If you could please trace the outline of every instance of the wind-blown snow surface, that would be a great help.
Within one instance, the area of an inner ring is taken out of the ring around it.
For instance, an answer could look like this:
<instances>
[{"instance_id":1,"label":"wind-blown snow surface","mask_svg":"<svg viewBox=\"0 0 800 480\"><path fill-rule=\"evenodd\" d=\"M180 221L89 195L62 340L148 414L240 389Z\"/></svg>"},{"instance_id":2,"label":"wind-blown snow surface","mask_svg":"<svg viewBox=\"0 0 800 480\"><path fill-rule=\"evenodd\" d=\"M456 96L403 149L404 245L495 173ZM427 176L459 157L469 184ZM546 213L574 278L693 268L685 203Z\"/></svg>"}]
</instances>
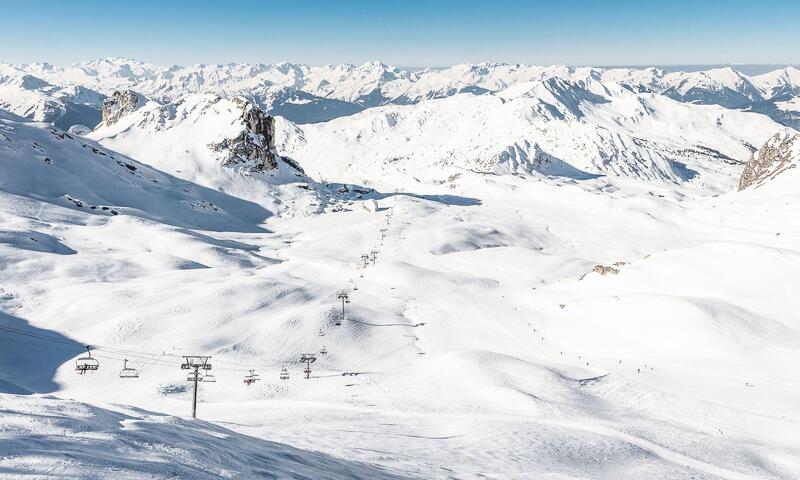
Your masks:
<instances>
[{"instance_id":1,"label":"wind-blown snow surface","mask_svg":"<svg viewBox=\"0 0 800 480\"><path fill-rule=\"evenodd\" d=\"M356 479L397 478L391 473L375 468L333 458L323 454L305 451L245 436L208 422L184 420L135 408L118 408L112 411L72 401L60 400L49 396L20 399L0 393L0 401L5 405L0 433L5 456L0 459L0 474L4 478L56 478L139 479L178 478L207 479L229 478Z\"/></svg>"},{"instance_id":2,"label":"wind-blown snow surface","mask_svg":"<svg viewBox=\"0 0 800 480\"><path fill-rule=\"evenodd\" d=\"M84 137L0 112L0 276L0 476L162 478L166 477L301 478L615 478L796 479L800 470L800 347L800 302L793 289L800 266L799 172L791 167L758 187L733 193L745 159L781 126L763 115L677 101L651 92L635 93L613 81L544 78L402 106L389 105L317 125L278 124L278 151L298 160L309 176L287 168L257 174L223 166L209 145L241 133L241 111L232 100L205 93L149 103ZM191 396L181 355L210 355L216 382L200 383L199 422L188 421ZM78 376L73 366L90 344L101 369ZM310 380L302 379L302 353L317 354ZM351 295L346 318L336 326L342 289ZM137 379L119 378L124 359L140 373ZM351 183L338 197L321 180ZM138 67L113 74L134 79L149 74ZM251 386L241 381L251 368L262 378ZM374 251L377 260L364 268L360 255ZM488 71L463 74L495 82ZM604 275L592 270L599 264L618 271ZM510 67L502 75L524 75ZM284 365L291 378L278 379Z\"/></svg>"}]
</instances>

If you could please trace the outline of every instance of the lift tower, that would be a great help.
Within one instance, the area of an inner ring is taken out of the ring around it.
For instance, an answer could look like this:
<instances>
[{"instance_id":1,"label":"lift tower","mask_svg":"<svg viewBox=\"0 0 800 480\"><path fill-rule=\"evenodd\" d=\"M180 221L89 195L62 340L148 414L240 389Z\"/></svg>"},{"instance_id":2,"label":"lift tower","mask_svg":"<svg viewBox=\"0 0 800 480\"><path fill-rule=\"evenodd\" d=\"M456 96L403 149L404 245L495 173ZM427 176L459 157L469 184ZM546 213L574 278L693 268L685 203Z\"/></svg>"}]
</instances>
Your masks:
<instances>
[{"instance_id":1,"label":"lift tower","mask_svg":"<svg viewBox=\"0 0 800 480\"><path fill-rule=\"evenodd\" d=\"M184 356L185 361L181 366L181 370L191 370L187 378L188 381L193 382L192 418L196 418L196 409L197 401L198 383L202 378L199 370L207 371L211 370L212 366L209 362L210 356Z\"/></svg>"}]
</instances>

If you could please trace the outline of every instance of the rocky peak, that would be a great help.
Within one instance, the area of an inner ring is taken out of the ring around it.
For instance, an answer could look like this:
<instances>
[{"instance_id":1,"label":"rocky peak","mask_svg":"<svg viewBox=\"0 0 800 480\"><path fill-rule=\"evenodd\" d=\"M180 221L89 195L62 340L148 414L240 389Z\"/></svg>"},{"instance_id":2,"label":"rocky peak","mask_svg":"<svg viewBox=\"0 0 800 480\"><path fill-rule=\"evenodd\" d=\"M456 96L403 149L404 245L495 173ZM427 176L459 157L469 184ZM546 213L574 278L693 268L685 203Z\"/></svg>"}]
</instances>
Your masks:
<instances>
[{"instance_id":1,"label":"rocky peak","mask_svg":"<svg viewBox=\"0 0 800 480\"><path fill-rule=\"evenodd\" d=\"M240 134L233 138L225 139L221 142L209 145L212 150L226 154L221 163L226 166L239 166L254 171L266 171L275 169L278 165L278 156L276 152L274 141L275 137L275 125L274 118L245 100L238 98L233 100L242 110L241 119L245 128Z\"/></svg>"},{"instance_id":2,"label":"rocky peak","mask_svg":"<svg viewBox=\"0 0 800 480\"><path fill-rule=\"evenodd\" d=\"M739 190L743 190L753 185L758 186L791 168L796 168L800 157L800 134L794 134L784 131L775 134L761 147L745 165L739 184Z\"/></svg>"},{"instance_id":3,"label":"rocky peak","mask_svg":"<svg viewBox=\"0 0 800 480\"><path fill-rule=\"evenodd\" d=\"M130 90L124 90L120 91L116 91L109 97L104 100L101 113L102 115L101 119L103 125L111 125L115 123L123 116L135 110L144 103L144 98L140 95Z\"/></svg>"}]
</instances>

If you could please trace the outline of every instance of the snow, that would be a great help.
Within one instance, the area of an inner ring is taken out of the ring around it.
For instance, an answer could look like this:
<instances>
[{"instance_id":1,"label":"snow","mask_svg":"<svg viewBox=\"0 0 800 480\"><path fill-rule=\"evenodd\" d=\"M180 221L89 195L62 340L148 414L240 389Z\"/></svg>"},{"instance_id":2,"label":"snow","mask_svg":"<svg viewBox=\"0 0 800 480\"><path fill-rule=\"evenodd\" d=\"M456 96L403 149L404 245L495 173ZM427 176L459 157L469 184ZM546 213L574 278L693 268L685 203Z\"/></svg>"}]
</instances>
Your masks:
<instances>
[{"instance_id":1,"label":"snow","mask_svg":"<svg viewBox=\"0 0 800 480\"><path fill-rule=\"evenodd\" d=\"M636 94L611 84L580 85L554 80L519 84L495 94L479 95L463 94L413 105L375 108L347 117L319 124L300 126L302 135L293 128L280 129L278 143L284 151L320 177L343 179L357 183L401 178L401 182L376 183L383 188L397 188L410 178L425 182L445 182L448 177L470 171L532 173L578 178L610 174L657 181L703 183L707 189L718 192L730 189L730 184L713 185L713 179L731 179L706 169L728 169L749 159L754 145L760 145L782 126L763 116L711 106L693 106L652 94ZM331 163L331 156L341 160Z\"/></svg>"},{"instance_id":2,"label":"snow","mask_svg":"<svg viewBox=\"0 0 800 480\"><path fill-rule=\"evenodd\" d=\"M800 468L800 392L795 379L800 363L800 299L793 293L800 264L797 169L789 169L758 187L734 193L743 162L782 126L763 115L711 105L686 104L651 91L632 91L622 84L643 73L616 70L612 81L586 69L486 64L410 74L374 62L363 66L327 66L317 94L353 74L383 88L459 72L491 91L380 107L310 126L278 120L278 151L298 161L307 174L286 167L258 174L224 166L208 145L242 133L241 108L229 97L188 89L175 99L151 102L82 138L8 112L0 113L0 400L0 476L96 478L533 478L796 479ZM159 80L159 68L116 58L64 70L44 65L26 67L51 79L96 80L95 88ZM306 68L283 64L274 66L197 66L197 86L214 72L229 71L233 82L261 82L260 73L273 70L293 82ZM216 382L199 382L198 420L189 419L192 392L181 365L183 355L210 355ZM101 369L78 376L74 364L90 344ZM315 353L310 380L303 379L302 353ZM349 293L346 318L336 326L342 289ZM119 378L124 359L140 373L137 379ZM549 70L580 75L580 79L546 78ZM242 379L253 368L262 379L249 387ZM376 261L364 267L360 255L376 250ZM592 271L596 265L615 266L617 274ZM284 366L291 378L278 379Z\"/></svg>"},{"instance_id":3,"label":"snow","mask_svg":"<svg viewBox=\"0 0 800 480\"><path fill-rule=\"evenodd\" d=\"M304 478L327 479L351 478L356 479L397 478L389 472L315 452L301 450L243 435L211 423L185 420L130 407L116 407L112 410L47 396L37 396L20 399L0 393L0 403L13 402L11 407L4 410L4 420L0 427L0 435L19 439L0 457L0 470L4 478L77 478L152 479L169 477L203 479L230 478L264 478L289 479Z\"/></svg>"},{"instance_id":4,"label":"snow","mask_svg":"<svg viewBox=\"0 0 800 480\"><path fill-rule=\"evenodd\" d=\"M227 97L243 96L277 114L299 123L314 123L352 114L363 109L389 104L409 104L469 92L473 93L498 92L516 84L557 79L577 83L595 81L620 84L633 91L659 93L688 103L715 104L731 108L755 108L790 126L797 126L795 116L772 111L772 103L796 97L800 87L800 79L795 68L789 67L757 76L748 76L729 67L697 72L667 72L654 68L610 68L551 66L495 63L465 64L439 69L409 70L374 61L359 65L337 65L311 66L291 63L160 66L125 58L104 58L63 67L46 64L0 65L0 71L28 75L32 81L67 87L81 87L92 101L81 100L76 104L91 105L99 112L98 95L110 95L116 90L130 89L159 101L174 101L188 93L211 93ZM20 115L33 115L29 93L0 89L0 101ZM83 123L92 126L99 122L99 114L93 124L87 120L88 111L81 111L82 121L75 122L72 114L59 126L66 129L74 123Z\"/></svg>"}]
</instances>

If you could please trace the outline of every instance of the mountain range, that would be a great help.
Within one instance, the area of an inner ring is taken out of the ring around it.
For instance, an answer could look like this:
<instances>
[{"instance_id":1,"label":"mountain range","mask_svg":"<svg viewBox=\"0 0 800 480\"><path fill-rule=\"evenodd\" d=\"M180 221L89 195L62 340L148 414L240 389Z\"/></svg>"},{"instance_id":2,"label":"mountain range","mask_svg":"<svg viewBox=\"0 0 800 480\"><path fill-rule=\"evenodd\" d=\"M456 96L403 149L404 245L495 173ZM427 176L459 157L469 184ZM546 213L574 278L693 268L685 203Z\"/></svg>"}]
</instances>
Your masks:
<instances>
[{"instance_id":1,"label":"mountain range","mask_svg":"<svg viewBox=\"0 0 800 480\"><path fill-rule=\"evenodd\" d=\"M0 477L142 478L553 478L795 480L800 469L800 390L800 298L795 293L800 263L800 135L796 130L798 70L788 68L752 77L728 68L683 73L656 69L545 67L489 63L437 69L402 69L375 63L318 67L290 64L163 67L112 57L62 68L46 64L0 65L0 443ZM208 368L189 371L199 357ZM189 419L195 398L198 419ZM97 370L79 368L95 360Z\"/></svg>"},{"instance_id":2,"label":"mountain range","mask_svg":"<svg viewBox=\"0 0 800 480\"><path fill-rule=\"evenodd\" d=\"M204 65L162 67L125 58L105 58L63 67L42 63L19 65L0 64L0 99L4 108L34 119L56 121L61 128L68 128L70 123L83 123L92 128L98 123L101 99L117 90L130 89L161 103L168 102L188 93L213 93L225 96L244 96L272 114L282 116L296 123L314 123L352 114L367 108L391 104L407 104L464 93L478 94L503 90L515 84L556 78L573 82L599 81L616 83L634 92L658 93L682 102L710 105L763 113L786 126L797 127L800 116L797 97L800 93L800 69L789 67L758 75L745 75L730 67L688 72L669 72L656 68L599 68L490 63L456 65L448 68L404 69L374 62L357 65L310 66L292 63Z\"/></svg>"}]
</instances>

